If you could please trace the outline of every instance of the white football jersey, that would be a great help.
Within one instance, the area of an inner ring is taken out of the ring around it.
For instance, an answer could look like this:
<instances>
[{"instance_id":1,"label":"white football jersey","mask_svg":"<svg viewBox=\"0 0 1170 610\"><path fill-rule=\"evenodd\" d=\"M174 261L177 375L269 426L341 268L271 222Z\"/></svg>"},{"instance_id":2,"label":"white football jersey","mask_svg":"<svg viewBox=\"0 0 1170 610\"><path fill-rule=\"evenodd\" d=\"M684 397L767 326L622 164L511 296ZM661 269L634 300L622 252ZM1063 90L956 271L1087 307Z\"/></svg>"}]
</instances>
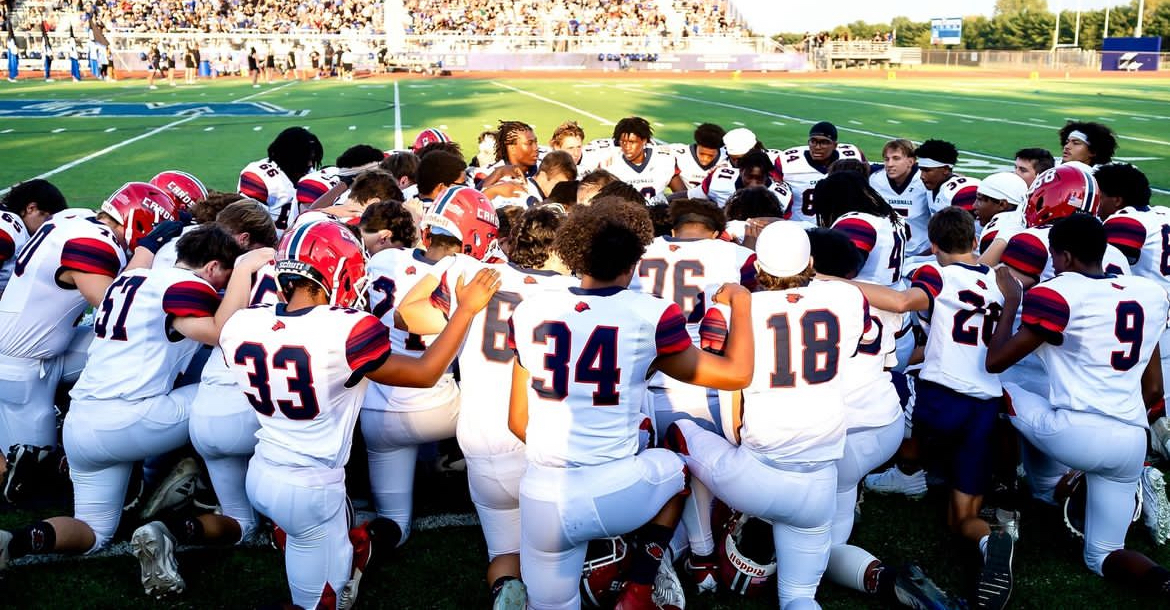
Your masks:
<instances>
[{"instance_id":1,"label":"white football jersey","mask_svg":"<svg viewBox=\"0 0 1170 610\"><path fill-rule=\"evenodd\" d=\"M337 167L328 166L309 173L300 179L296 185L296 201L303 209L311 206L323 195L337 185L340 180Z\"/></svg>"},{"instance_id":2,"label":"white football jersey","mask_svg":"<svg viewBox=\"0 0 1170 610\"><path fill-rule=\"evenodd\" d=\"M843 282L813 281L808 286L780 291L765 291L752 293L752 324L757 346L755 369L751 385L743 391L744 407L741 443L776 463L833 461L842 458L846 431L843 396L839 373L841 363L856 352L865 334L873 331L867 300L858 288Z\"/></svg>"},{"instance_id":3,"label":"white football jersey","mask_svg":"<svg viewBox=\"0 0 1170 610\"><path fill-rule=\"evenodd\" d=\"M1051 225L1027 228L1015 234L1008 242L1001 257L1001 262L1026 275L1034 277L1042 282L1055 276L1049 251L1048 235ZM1107 247L1102 263L1104 271L1120 275L1130 273L1130 266L1124 255L1110 243Z\"/></svg>"},{"instance_id":4,"label":"white football jersey","mask_svg":"<svg viewBox=\"0 0 1170 610\"><path fill-rule=\"evenodd\" d=\"M578 164L578 173L579 177L584 175L598 168L601 162L611 156L616 147L612 138L603 138L593 140L583 145L582 150L582 156L581 160Z\"/></svg>"},{"instance_id":5,"label":"white football jersey","mask_svg":"<svg viewBox=\"0 0 1170 610\"><path fill-rule=\"evenodd\" d=\"M508 342L529 374L526 456L530 462L553 467L570 467L601 464L635 455L639 448L639 427L644 418L648 369L657 357L675 354L692 348L684 317L676 304L642 293L618 287L590 290L575 288L531 294L513 310Z\"/></svg>"},{"instance_id":6,"label":"white football jersey","mask_svg":"<svg viewBox=\"0 0 1170 610\"><path fill-rule=\"evenodd\" d=\"M111 284L100 307L95 311L94 338L89 346L86 366L70 395L76 400L100 400L119 399L133 401L164 395L170 392L176 379L202 344L184 336L173 328L173 319L186 317L199 318L213 317L221 300L215 288L189 270L172 267L127 270Z\"/></svg>"},{"instance_id":7,"label":"white football jersey","mask_svg":"<svg viewBox=\"0 0 1170 610\"><path fill-rule=\"evenodd\" d=\"M630 284L630 289L653 295L675 303L687 320L687 330L692 341L697 347L700 343L700 325L714 291L726 283L739 283L753 291L756 286L755 252L737 244L717 239L684 239L660 235L647 247ZM679 387L689 385L660 373L655 373L651 380L650 387Z\"/></svg>"},{"instance_id":8,"label":"white football jersey","mask_svg":"<svg viewBox=\"0 0 1170 610\"><path fill-rule=\"evenodd\" d=\"M851 144L839 143L833 156L824 164L813 163L807 146L800 146L787 149L775 162L793 195L792 220L816 222L815 211L812 201L813 190L817 182L826 176L831 163L841 158L865 161L865 157L857 147Z\"/></svg>"},{"instance_id":9,"label":"white football jersey","mask_svg":"<svg viewBox=\"0 0 1170 610\"><path fill-rule=\"evenodd\" d=\"M43 224L14 259L13 274L0 300L0 353L13 357L45 359L62 354L72 338L72 328L88 304L77 288L63 288L57 281L61 272L70 271L116 277L126 263L126 254L110 229L96 220L90 211L67 210L60 211Z\"/></svg>"},{"instance_id":10,"label":"white football jersey","mask_svg":"<svg viewBox=\"0 0 1170 610\"><path fill-rule=\"evenodd\" d=\"M929 202L929 211L933 214L949 206L957 206L969 211L973 208L980 180L964 176L954 175L938 187L938 191L934 193Z\"/></svg>"},{"instance_id":11,"label":"white football jersey","mask_svg":"<svg viewBox=\"0 0 1170 610\"><path fill-rule=\"evenodd\" d=\"M2 293L11 277L15 262L15 258L30 237L22 219L12 212L0 211L0 293Z\"/></svg>"},{"instance_id":12,"label":"white football jersey","mask_svg":"<svg viewBox=\"0 0 1170 610\"><path fill-rule=\"evenodd\" d=\"M1007 242L1015 235L1026 228L1023 212L1018 210L1002 211L993 216L987 224L981 228L979 238L980 253L986 252L993 242L998 239Z\"/></svg>"},{"instance_id":13,"label":"white football jersey","mask_svg":"<svg viewBox=\"0 0 1170 610\"><path fill-rule=\"evenodd\" d=\"M1131 270L1134 275L1152 280L1170 292L1170 232L1170 214L1165 208L1153 207L1142 209L1127 207L1119 210L1105 221L1104 225L1109 243L1120 251L1131 263Z\"/></svg>"},{"instance_id":14,"label":"white football jersey","mask_svg":"<svg viewBox=\"0 0 1170 610\"><path fill-rule=\"evenodd\" d=\"M700 163L696 154L696 144L674 144L659 148L675 157L679 175L688 189L694 188L700 185L703 181L714 168L724 162L727 158L726 150L721 148L713 161L706 165Z\"/></svg>"},{"instance_id":15,"label":"white football jersey","mask_svg":"<svg viewBox=\"0 0 1170 610\"><path fill-rule=\"evenodd\" d=\"M394 327L394 313L397 300L405 296L424 277L430 274L435 263L427 259L422 249L385 249L371 256L367 263L368 289L370 311L390 329L389 340L394 353L419 359L437 335L416 335ZM433 388L400 388L371 383L364 408L382 411L418 411L436 407L452 400L458 389L449 370Z\"/></svg>"},{"instance_id":16,"label":"white football jersey","mask_svg":"<svg viewBox=\"0 0 1170 610\"><path fill-rule=\"evenodd\" d=\"M270 262L259 270L253 278L249 306L262 305L276 305L279 301L279 290L275 277L274 263ZM237 385L235 376L228 368L221 349L218 345L213 347L212 353L208 358L202 371L201 385L234 387Z\"/></svg>"},{"instance_id":17,"label":"white football jersey","mask_svg":"<svg viewBox=\"0 0 1170 610\"><path fill-rule=\"evenodd\" d=\"M839 383L845 409L844 413L847 430L880 427L895 421L902 413L901 402L887 366L887 362L896 361L896 340L903 318L902 314L886 312L870 307L871 327L856 353L840 362Z\"/></svg>"},{"instance_id":18,"label":"white football jersey","mask_svg":"<svg viewBox=\"0 0 1170 610\"><path fill-rule=\"evenodd\" d=\"M390 354L389 331L378 319L367 313L347 308L322 305L290 312L282 305L257 305L237 312L225 323L219 342L228 365L252 406L258 413L260 429L257 433L256 455L272 463L296 467L339 469L348 461L354 427L369 382L364 375L378 368Z\"/></svg>"},{"instance_id":19,"label":"white football jersey","mask_svg":"<svg viewBox=\"0 0 1170 610\"><path fill-rule=\"evenodd\" d=\"M458 359L460 375L459 387L462 395L475 398L460 410L457 434L465 455L497 455L523 449L523 444L508 430L508 415L510 398L510 384L503 381L510 379L515 355L507 344L508 322L516 306L533 293L547 291L564 291L580 283L576 278L549 271L526 269L510 263L488 265L468 256L457 254L440 262L433 271L439 274L440 283L430 298L433 304L449 315L458 305L456 287L461 276L467 282L482 268L496 269L500 274L501 286L483 311L474 317Z\"/></svg>"},{"instance_id":20,"label":"white football jersey","mask_svg":"<svg viewBox=\"0 0 1170 610\"><path fill-rule=\"evenodd\" d=\"M687 196L694 199L706 199L718 204L722 209L733 194L744 187L740 178L740 170L729 165L723 165L709 173L699 185L688 189ZM787 218L791 215L792 194L785 182L777 182L768 177L766 188L775 194L780 204L782 218Z\"/></svg>"},{"instance_id":21,"label":"white football jersey","mask_svg":"<svg viewBox=\"0 0 1170 610\"><path fill-rule=\"evenodd\" d=\"M180 237L196 229L199 225L192 224L184 227L179 237L172 239L167 242L157 251L151 264L152 268L165 268L174 267L177 261L177 242Z\"/></svg>"},{"instance_id":22,"label":"white football jersey","mask_svg":"<svg viewBox=\"0 0 1170 610\"><path fill-rule=\"evenodd\" d=\"M897 286L901 284L901 273L904 256L904 246L906 242L905 225L901 222L893 223L892 218L857 212L851 212L840 217L832 224L832 229L842 231L860 251L866 260L855 279L885 286Z\"/></svg>"},{"instance_id":23,"label":"white football jersey","mask_svg":"<svg viewBox=\"0 0 1170 610\"><path fill-rule=\"evenodd\" d=\"M988 373L985 366L987 347L1002 310L1004 298L998 287L994 270L987 266L958 263L943 266L930 262L915 271L910 285L921 289L930 297L929 326L924 362L920 377L972 397L984 399L1002 396L1001 383L998 374Z\"/></svg>"},{"instance_id":24,"label":"white football jersey","mask_svg":"<svg viewBox=\"0 0 1170 610\"><path fill-rule=\"evenodd\" d=\"M645 149L645 158L641 164L635 165L629 162L622 153L620 148L615 147L610 155L602 160L598 167L607 170L619 179L635 187L645 198L648 202L665 193L669 184L678 171L674 156L648 146Z\"/></svg>"},{"instance_id":25,"label":"white football jersey","mask_svg":"<svg viewBox=\"0 0 1170 610\"><path fill-rule=\"evenodd\" d=\"M1147 427L1146 407L1143 399L1141 378L1154 349L1167 326L1168 302L1166 292L1154 282L1140 277L1107 275L1095 278L1070 271L1038 285L1025 293L1022 306L1022 323L1045 337L1047 341L1036 351L1052 379L1049 400L1053 407L1102 414L1139 427Z\"/></svg>"},{"instance_id":26,"label":"white football jersey","mask_svg":"<svg viewBox=\"0 0 1170 610\"><path fill-rule=\"evenodd\" d=\"M910 255L916 255L931 250L928 235L928 222L931 215L930 200L932 195L922 182L918 168L914 166L909 177L901 185L895 185L880 167L870 175L869 182L870 186L881 195L886 202L905 219L908 231L905 251Z\"/></svg>"},{"instance_id":27,"label":"white football jersey","mask_svg":"<svg viewBox=\"0 0 1170 610\"><path fill-rule=\"evenodd\" d=\"M241 194L266 204L278 231L282 232L291 226L299 211L296 201L297 188L275 163L266 158L248 164L240 173L237 190Z\"/></svg>"}]
</instances>

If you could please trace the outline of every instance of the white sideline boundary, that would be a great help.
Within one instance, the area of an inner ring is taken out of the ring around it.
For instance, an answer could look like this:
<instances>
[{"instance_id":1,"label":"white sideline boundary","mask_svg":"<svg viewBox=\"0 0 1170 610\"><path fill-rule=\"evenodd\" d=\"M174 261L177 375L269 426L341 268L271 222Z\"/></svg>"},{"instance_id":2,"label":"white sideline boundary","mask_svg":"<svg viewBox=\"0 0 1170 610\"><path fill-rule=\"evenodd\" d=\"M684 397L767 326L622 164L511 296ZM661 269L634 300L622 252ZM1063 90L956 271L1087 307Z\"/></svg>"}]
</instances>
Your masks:
<instances>
[{"instance_id":1,"label":"white sideline boundary","mask_svg":"<svg viewBox=\"0 0 1170 610\"><path fill-rule=\"evenodd\" d=\"M513 91L533 98L544 102L564 108L590 118L600 123L604 126L615 125L615 122L562 102L546 97L509 85L496 81L492 81L493 85Z\"/></svg>"},{"instance_id":2,"label":"white sideline boundary","mask_svg":"<svg viewBox=\"0 0 1170 610\"><path fill-rule=\"evenodd\" d=\"M394 104L394 150L403 150L404 146L402 130L401 109L399 89L399 83L396 79L393 86Z\"/></svg>"},{"instance_id":3,"label":"white sideline boundary","mask_svg":"<svg viewBox=\"0 0 1170 610\"><path fill-rule=\"evenodd\" d=\"M628 92L632 92L655 97L669 98L732 109L790 121L803 124L812 125L818 122L810 119L777 113L750 107L686 96L648 91L644 89L634 89L627 86L609 85L613 88ZM839 125L838 130L889 140L899 136ZM1002 162L1008 164L1014 164L1014 160L998 156L973 151L959 150L960 154ZM1151 187L1152 191L1159 194L1170 195L1170 190Z\"/></svg>"},{"instance_id":4,"label":"white sideline boundary","mask_svg":"<svg viewBox=\"0 0 1170 610\"><path fill-rule=\"evenodd\" d=\"M295 80L272 88L262 90L232 101L229 103L238 103L247 101L259 96L275 92L298 83L299 82Z\"/></svg>"},{"instance_id":5,"label":"white sideline boundary","mask_svg":"<svg viewBox=\"0 0 1170 610\"><path fill-rule=\"evenodd\" d=\"M87 555L62 555L56 554L30 555L11 561L9 566L36 565L45 565L116 557L133 557L133 551L129 541L123 541L110 545L100 551ZM480 525L476 513L442 513L418 518L413 521L412 529L416 531L429 531L459 527L471 527ZM355 523L362 523L371 520L377 516L373 511L355 511ZM180 552L198 549L227 548L221 547L183 545L176 550Z\"/></svg>"}]
</instances>

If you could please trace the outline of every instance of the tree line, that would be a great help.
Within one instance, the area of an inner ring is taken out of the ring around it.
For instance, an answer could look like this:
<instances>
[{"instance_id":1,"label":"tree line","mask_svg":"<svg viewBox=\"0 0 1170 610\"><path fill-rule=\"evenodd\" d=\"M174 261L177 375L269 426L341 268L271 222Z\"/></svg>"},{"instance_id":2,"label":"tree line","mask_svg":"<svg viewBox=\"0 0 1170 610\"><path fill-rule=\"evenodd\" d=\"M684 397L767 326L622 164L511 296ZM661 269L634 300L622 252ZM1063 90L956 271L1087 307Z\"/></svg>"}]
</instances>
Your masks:
<instances>
[{"instance_id":1,"label":"tree line","mask_svg":"<svg viewBox=\"0 0 1170 610\"><path fill-rule=\"evenodd\" d=\"M1021 50L1048 49L1052 47L1056 14L1049 11L1046 0L997 0L995 12L991 18L981 15L963 17L962 43L949 48L980 50L986 49ZM929 21L914 21L906 17L899 16L886 23L870 23L859 21L839 26L827 32L829 39L869 40L893 32L897 46L915 46L931 48ZM1071 46L1075 39L1080 48L1094 50L1101 49L1106 25L1106 10L1081 11L1079 38L1075 36L1075 10L1061 10L1058 44ZM1162 51L1170 51L1170 0L1145 0L1142 36L1162 36ZM1139 1L1133 0L1128 4L1112 7L1108 12L1108 37L1133 37L1137 23ZM786 33L778 36L786 44L796 44L806 37L806 33ZM940 9L940 17L954 17L948 11Z\"/></svg>"}]
</instances>

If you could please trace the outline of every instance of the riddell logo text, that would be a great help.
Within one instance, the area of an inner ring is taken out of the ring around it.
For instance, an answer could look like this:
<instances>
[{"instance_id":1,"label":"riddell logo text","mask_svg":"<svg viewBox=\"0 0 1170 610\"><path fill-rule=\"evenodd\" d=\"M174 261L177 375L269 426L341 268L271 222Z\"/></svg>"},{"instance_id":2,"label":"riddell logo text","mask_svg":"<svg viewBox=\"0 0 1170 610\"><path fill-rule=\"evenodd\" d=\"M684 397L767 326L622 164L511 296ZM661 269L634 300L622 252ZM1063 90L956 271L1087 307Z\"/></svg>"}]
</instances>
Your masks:
<instances>
[{"instance_id":1,"label":"riddell logo text","mask_svg":"<svg viewBox=\"0 0 1170 610\"><path fill-rule=\"evenodd\" d=\"M751 565L740 558L737 554L732 553L729 554L729 558L735 567L741 571L753 576L759 577L763 577L767 576L766 571L762 568Z\"/></svg>"}]
</instances>

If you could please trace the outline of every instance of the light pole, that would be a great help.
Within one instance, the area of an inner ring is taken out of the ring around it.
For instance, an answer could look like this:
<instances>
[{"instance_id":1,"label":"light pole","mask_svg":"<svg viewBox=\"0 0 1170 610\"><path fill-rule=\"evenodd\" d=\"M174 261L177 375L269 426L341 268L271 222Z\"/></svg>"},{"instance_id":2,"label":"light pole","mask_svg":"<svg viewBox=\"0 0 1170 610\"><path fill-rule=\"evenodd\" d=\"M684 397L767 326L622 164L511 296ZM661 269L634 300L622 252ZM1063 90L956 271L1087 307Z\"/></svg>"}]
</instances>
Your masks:
<instances>
[{"instance_id":1,"label":"light pole","mask_svg":"<svg viewBox=\"0 0 1170 610\"><path fill-rule=\"evenodd\" d=\"M1103 33L1103 39L1108 38L1109 36L1109 25L1110 13L1111 7L1107 6L1105 16L1104 26Z\"/></svg>"},{"instance_id":2,"label":"light pole","mask_svg":"<svg viewBox=\"0 0 1170 610\"><path fill-rule=\"evenodd\" d=\"M1079 33L1081 21L1081 0L1077 0L1077 4L1075 21L1074 32L1074 48L1079 48Z\"/></svg>"},{"instance_id":3,"label":"light pole","mask_svg":"<svg viewBox=\"0 0 1170 610\"><path fill-rule=\"evenodd\" d=\"M1135 37L1141 38L1142 34L1142 30L1144 11L1144 0L1139 0L1138 14L1137 19L1135 30Z\"/></svg>"}]
</instances>

